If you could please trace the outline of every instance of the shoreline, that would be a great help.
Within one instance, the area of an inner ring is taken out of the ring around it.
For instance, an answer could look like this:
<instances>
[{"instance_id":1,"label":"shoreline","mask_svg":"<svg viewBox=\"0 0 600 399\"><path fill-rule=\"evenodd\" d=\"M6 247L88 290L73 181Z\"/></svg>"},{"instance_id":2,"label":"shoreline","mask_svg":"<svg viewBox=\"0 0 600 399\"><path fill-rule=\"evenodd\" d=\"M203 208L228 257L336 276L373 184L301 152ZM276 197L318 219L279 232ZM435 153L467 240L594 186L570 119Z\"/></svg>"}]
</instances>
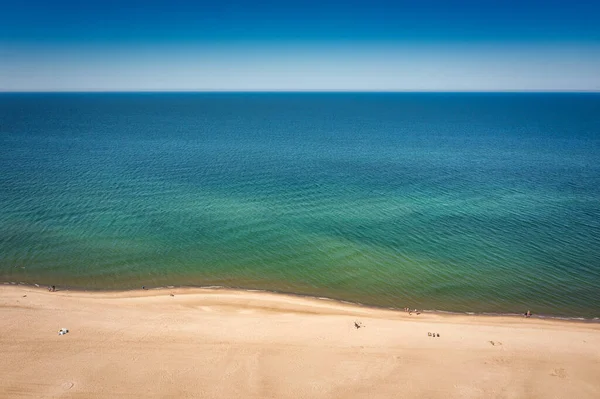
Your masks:
<instances>
[{"instance_id":1,"label":"shoreline","mask_svg":"<svg viewBox=\"0 0 600 399\"><path fill-rule=\"evenodd\" d=\"M164 286L150 287L144 290L140 288L133 289L86 289L66 287L61 287L56 291L85 294L105 293L112 294L122 294L124 298L133 293L144 293L171 290L184 291L179 294L191 294L199 292L212 291L217 291L233 293L263 293L278 296L330 302L366 309L379 310L384 310L401 313L405 313L403 309L399 308L371 305L334 298L297 293L256 289L248 289L215 285L207 286ZM519 313L470 312L464 312L426 309L418 309L422 314L426 314L446 316L458 316L525 319L524 315ZM529 319L539 320L560 321L579 323L600 323L600 317L589 318L579 317L573 317L539 314L534 313ZM0 286L28 287L45 291L47 290L47 285L33 283L33 284L21 282L1 282Z\"/></svg>"},{"instance_id":2,"label":"shoreline","mask_svg":"<svg viewBox=\"0 0 600 399\"><path fill-rule=\"evenodd\" d=\"M79 397L83 398L122 397L285 398L380 398L401 397L437 399L475 397L481 398L514 397L597 398L600 394L597 368L600 357L600 324L569 320L435 313L408 314L402 311L372 308L328 300L270 293L220 289L198 289L176 288L104 292L61 290L49 293L45 287L0 285L0 355L0 397ZM67 334L56 334L61 329L69 330Z\"/></svg>"},{"instance_id":3,"label":"shoreline","mask_svg":"<svg viewBox=\"0 0 600 399\"><path fill-rule=\"evenodd\" d=\"M121 397L286 398L379 398L402 397L419 398L514 397L597 398L600 393L597 371L599 355L600 324L574 321L476 315L456 315L425 313L409 315L401 311L371 308L327 300L269 293L211 289L191 289L175 288L110 292L48 291L43 287L0 285L0 358L0 397L80 397L84 398ZM67 334L56 334L61 329L69 330Z\"/></svg>"}]
</instances>

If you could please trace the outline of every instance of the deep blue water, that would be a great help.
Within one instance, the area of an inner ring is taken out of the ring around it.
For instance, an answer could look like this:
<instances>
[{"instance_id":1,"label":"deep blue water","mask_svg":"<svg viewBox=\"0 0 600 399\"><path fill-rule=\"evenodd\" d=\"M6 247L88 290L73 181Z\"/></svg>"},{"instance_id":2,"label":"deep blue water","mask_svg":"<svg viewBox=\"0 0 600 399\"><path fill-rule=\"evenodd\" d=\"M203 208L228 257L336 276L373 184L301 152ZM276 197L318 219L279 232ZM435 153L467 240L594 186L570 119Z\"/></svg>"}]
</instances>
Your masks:
<instances>
[{"instance_id":1,"label":"deep blue water","mask_svg":"<svg viewBox=\"0 0 600 399\"><path fill-rule=\"evenodd\" d=\"M0 280L91 288L130 288L145 285L219 285L272 290L331 297L375 305L461 311L518 312L530 308L536 314L600 317L600 94L466 94L270 93L0 94Z\"/></svg>"}]
</instances>

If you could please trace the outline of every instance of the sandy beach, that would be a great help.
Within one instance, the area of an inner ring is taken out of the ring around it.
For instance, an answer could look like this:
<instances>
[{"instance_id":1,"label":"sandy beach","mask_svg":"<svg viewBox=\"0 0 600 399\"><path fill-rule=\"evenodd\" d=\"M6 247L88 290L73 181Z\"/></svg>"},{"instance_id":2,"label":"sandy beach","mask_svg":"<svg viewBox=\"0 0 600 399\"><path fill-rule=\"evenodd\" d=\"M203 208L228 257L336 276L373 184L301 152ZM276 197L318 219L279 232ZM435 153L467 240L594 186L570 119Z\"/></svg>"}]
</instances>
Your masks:
<instances>
[{"instance_id":1,"label":"sandy beach","mask_svg":"<svg viewBox=\"0 0 600 399\"><path fill-rule=\"evenodd\" d=\"M48 291L42 288L0 285L0 397L5 398L113 398L117 397L274 398L600 398L600 324L530 318L431 314L411 315L400 312L348 305L332 301L258 292L198 289L171 289L119 292ZM62 327L70 329L68 334L59 336L57 332ZM435 338L428 336L429 331L441 335ZM363 328L355 328L354 322L362 322Z\"/></svg>"}]
</instances>

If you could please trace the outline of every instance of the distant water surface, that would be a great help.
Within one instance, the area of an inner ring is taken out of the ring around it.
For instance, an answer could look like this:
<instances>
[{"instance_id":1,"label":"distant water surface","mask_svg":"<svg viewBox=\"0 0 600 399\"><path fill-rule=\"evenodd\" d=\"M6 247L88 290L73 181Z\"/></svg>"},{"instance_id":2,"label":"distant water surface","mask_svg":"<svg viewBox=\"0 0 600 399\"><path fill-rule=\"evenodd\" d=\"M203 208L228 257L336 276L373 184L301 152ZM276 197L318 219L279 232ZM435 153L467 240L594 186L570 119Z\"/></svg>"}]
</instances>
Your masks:
<instances>
[{"instance_id":1,"label":"distant water surface","mask_svg":"<svg viewBox=\"0 0 600 399\"><path fill-rule=\"evenodd\" d=\"M59 285L91 289L123 289L162 285L219 285L323 296L381 306L481 312L519 312L531 309L534 313L591 318L600 316L600 94L404 94L310 93L216 94L183 93L105 94L0 94L0 280Z\"/></svg>"}]
</instances>

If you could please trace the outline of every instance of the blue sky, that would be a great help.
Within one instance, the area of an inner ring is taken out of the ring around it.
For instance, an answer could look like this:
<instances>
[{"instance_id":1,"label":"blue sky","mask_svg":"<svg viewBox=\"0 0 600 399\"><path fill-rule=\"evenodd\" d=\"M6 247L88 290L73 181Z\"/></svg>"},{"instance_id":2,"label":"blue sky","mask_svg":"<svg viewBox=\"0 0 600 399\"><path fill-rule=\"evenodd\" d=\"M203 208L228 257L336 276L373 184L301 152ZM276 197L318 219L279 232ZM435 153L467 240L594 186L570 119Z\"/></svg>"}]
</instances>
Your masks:
<instances>
[{"instance_id":1,"label":"blue sky","mask_svg":"<svg viewBox=\"0 0 600 399\"><path fill-rule=\"evenodd\" d=\"M378 1L217 1L213 2L147 1L0 1L0 91L127 90L343 90L428 91L548 91L600 91L600 2L596 1Z\"/></svg>"}]
</instances>

